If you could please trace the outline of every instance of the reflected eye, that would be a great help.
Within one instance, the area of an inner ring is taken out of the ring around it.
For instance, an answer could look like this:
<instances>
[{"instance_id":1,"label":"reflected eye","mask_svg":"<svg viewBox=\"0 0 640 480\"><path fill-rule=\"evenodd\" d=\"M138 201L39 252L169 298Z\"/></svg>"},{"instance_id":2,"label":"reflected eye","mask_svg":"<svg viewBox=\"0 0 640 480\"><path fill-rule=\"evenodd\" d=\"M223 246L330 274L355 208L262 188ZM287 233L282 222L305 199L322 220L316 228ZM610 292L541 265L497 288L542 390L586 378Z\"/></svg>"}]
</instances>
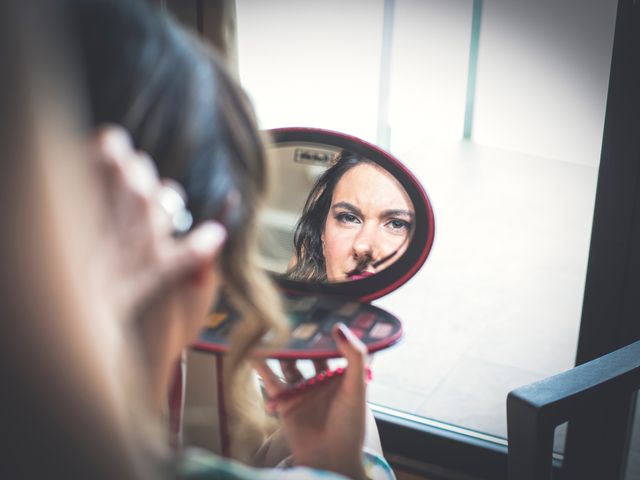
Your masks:
<instances>
[{"instance_id":1,"label":"reflected eye","mask_svg":"<svg viewBox=\"0 0 640 480\"><path fill-rule=\"evenodd\" d=\"M359 218L355 215L351 213L347 212L341 212L337 214L336 213L335 217L338 221L342 223L349 224L353 223L357 224L361 223Z\"/></svg>"},{"instance_id":2,"label":"reflected eye","mask_svg":"<svg viewBox=\"0 0 640 480\"><path fill-rule=\"evenodd\" d=\"M408 231L410 229L411 225L410 223L404 220L398 219L391 219L386 224L392 231L400 233L404 233Z\"/></svg>"}]
</instances>

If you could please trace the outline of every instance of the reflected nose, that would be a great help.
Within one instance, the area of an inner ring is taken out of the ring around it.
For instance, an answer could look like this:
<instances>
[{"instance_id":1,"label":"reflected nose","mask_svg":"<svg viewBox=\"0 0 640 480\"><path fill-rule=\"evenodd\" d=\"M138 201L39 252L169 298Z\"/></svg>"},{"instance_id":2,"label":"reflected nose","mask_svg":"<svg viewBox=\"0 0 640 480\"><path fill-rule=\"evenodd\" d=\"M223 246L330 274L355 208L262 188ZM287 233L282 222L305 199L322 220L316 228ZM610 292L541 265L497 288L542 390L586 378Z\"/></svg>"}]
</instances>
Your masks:
<instances>
[{"instance_id":1,"label":"reflected nose","mask_svg":"<svg viewBox=\"0 0 640 480\"><path fill-rule=\"evenodd\" d=\"M368 228L366 226L360 230L354 241L353 248L354 256L357 260L362 261L366 259L374 262L377 258L376 232L374 228Z\"/></svg>"}]
</instances>

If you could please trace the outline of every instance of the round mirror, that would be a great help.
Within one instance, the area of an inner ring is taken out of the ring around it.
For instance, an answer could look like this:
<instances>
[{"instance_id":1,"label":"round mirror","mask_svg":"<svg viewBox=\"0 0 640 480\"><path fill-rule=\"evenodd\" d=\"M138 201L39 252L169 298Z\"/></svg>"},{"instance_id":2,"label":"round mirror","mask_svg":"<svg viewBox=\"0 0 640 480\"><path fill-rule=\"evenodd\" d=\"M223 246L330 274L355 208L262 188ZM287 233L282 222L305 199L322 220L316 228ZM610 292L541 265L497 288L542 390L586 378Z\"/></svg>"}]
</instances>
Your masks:
<instances>
[{"instance_id":1,"label":"round mirror","mask_svg":"<svg viewBox=\"0 0 640 480\"><path fill-rule=\"evenodd\" d=\"M275 181L259 222L260 260L263 267L270 271L285 290L296 292L313 292L341 295L368 300L384 295L407 281L422 265L428 256L434 237L434 220L431 205L424 189L403 164L387 152L358 138L326 130L306 128L284 128L269 131L272 140L267 150L273 164Z\"/></svg>"}]
</instances>

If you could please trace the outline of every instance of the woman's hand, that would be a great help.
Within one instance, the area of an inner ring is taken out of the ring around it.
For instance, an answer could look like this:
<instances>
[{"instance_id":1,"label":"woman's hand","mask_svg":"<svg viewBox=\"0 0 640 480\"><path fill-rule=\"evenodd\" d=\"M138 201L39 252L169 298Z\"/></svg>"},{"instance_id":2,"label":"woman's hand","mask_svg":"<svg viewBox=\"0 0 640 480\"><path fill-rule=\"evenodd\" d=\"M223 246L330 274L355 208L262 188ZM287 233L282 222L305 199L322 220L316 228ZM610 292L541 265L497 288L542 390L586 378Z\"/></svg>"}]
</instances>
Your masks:
<instances>
[{"instance_id":1,"label":"woman's hand","mask_svg":"<svg viewBox=\"0 0 640 480\"><path fill-rule=\"evenodd\" d=\"M270 398L278 398L274 407L281 420L284 434L290 447L294 460L297 465L333 471L355 479L366 479L362 462L362 448L364 440L366 416L366 347L351 331L341 324L333 328L333 334L340 352L349 361L344 375L333 377L291 396L281 394L290 388L263 362L256 362L255 367L263 379L266 392Z\"/></svg>"},{"instance_id":2,"label":"woman's hand","mask_svg":"<svg viewBox=\"0 0 640 480\"><path fill-rule=\"evenodd\" d=\"M96 287L115 317L127 322L125 333L134 341L143 361L144 377L148 385L153 408L159 412L164 408L176 361L182 351L200 330L218 289L221 279L218 260L226 235L223 227L215 222L204 222L182 237L173 236L172 210L162 205L161 196L167 194L167 187L174 189L174 207L180 207L180 198L175 198L181 187L159 179L154 164L146 154L134 150L127 133L118 126L102 127L96 135L91 146L97 172L97 185L102 194L99 243L96 248L99 254L92 259L91 275Z\"/></svg>"},{"instance_id":3,"label":"woman's hand","mask_svg":"<svg viewBox=\"0 0 640 480\"><path fill-rule=\"evenodd\" d=\"M93 261L102 262L93 269L105 296L109 297L117 311L118 318L129 319L152 304L186 279L195 277L211 266L224 241L225 233L221 226L213 222L204 222L184 237L176 238L172 235L171 219L160 205L159 194L163 185L150 158L142 152L135 151L126 132L121 127L109 126L100 129L93 140L92 150L97 170L98 187L102 190L103 203L101 223L100 253Z\"/></svg>"}]
</instances>

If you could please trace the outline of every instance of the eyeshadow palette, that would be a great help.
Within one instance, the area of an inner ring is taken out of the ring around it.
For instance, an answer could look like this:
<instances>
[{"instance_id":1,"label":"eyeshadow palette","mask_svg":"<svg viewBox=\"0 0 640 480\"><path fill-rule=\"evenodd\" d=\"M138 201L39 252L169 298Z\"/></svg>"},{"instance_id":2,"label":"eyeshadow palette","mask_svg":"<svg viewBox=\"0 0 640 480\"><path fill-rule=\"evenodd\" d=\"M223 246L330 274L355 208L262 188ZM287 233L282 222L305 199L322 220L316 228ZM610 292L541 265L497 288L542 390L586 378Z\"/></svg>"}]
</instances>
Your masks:
<instances>
[{"instance_id":1,"label":"eyeshadow palette","mask_svg":"<svg viewBox=\"0 0 640 480\"><path fill-rule=\"evenodd\" d=\"M365 345L370 353L386 348L396 343L402 337L402 326L398 319L382 309L357 301L332 297L289 294L284 295L284 305L290 326L290 336L286 344L281 347L258 348L258 353L270 358L283 359L314 359L333 358L341 356L331 335L331 331L334 324L341 322L348 326ZM227 352L229 335L235 325L240 322L240 318L223 298L209 316L205 327L192 347L199 350L221 353Z\"/></svg>"}]
</instances>

